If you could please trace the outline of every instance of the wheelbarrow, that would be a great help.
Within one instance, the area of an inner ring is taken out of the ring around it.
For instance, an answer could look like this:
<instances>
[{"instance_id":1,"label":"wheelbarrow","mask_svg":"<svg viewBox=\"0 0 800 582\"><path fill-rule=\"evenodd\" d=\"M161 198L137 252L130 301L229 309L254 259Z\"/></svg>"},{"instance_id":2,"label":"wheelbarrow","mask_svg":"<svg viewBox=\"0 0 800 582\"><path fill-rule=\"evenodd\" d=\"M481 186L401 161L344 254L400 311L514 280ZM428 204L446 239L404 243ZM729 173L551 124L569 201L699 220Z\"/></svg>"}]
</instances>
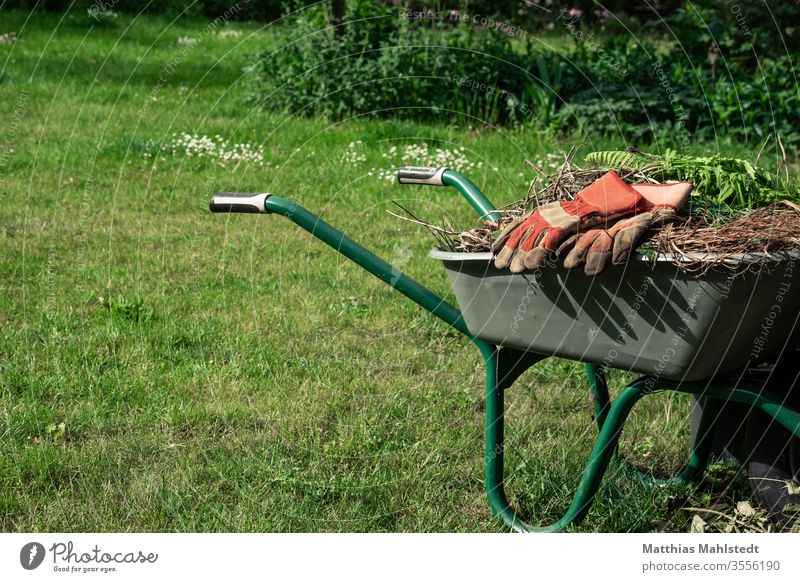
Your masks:
<instances>
[{"instance_id":1,"label":"wheelbarrow","mask_svg":"<svg viewBox=\"0 0 800 582\"><path fill-rule=\"evenodd\" d=\"M524 532L558 532L585 518L610 462L620 462L639 479L652 486L689 483L700 479L707 465L720 407L729 400L758 408L794 435L800 438L800 413L786 405L781 394L767 391L764 376L750 373L750 364L786 353L796 345L800 298L800 277L792 277L797 256L776 256L769 267L756 274L733 277L715 271L699 277L678 269L668 257L636 257L626 265L610 268L594 279L553 264L529 273L513 274L493 268L490 253L450 253L435 249L430 256L443 262L460 308L455 307L293 201L267 193L216 193L210 204L210 211L277 214L284 216L470 339L484 358L486 377L485 428L485 489L492 512L512 530ZM570 504L562 518L546 527L535 527L523 521L507 499L504 487L504 394L525 371L550 356L584 362L599 432ZM704 403L685 468L670 480L657 479L626 464L617 453L617 442L634 405L645 396L665 391L691 393ZM454 187L484 220L497 220L500 214L470 179L448 168L400 168L398 183ZM604 371L610 368L644 373L611 400ZM768 333L760 333L768 321ZM776 318L776 305L783 315Z\"/></svg>"}]
</instances>

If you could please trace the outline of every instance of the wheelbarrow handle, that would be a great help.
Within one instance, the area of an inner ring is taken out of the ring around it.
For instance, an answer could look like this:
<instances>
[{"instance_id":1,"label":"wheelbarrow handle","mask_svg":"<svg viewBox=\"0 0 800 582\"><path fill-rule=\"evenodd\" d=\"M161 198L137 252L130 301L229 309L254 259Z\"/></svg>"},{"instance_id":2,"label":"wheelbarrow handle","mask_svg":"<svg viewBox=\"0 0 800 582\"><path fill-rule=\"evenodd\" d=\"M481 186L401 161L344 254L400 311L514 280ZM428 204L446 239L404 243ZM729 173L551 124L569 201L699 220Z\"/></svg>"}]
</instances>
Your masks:
<instances>
[{"instance_id":1,"label":"wheelbarrow handle","mask_svg":"<svg viewBox=\"0 0 800 582\"><path fill-rule=\"evenodd\" d=\"M295 202L281 197L269 194L219 193L212 198L210 205L211 212L235 212L276 214L284 216L355 263L462 333L474 340L474 336L468 329L459 310L437 295L411 278L394 266L383 260Z\"/></svg>"},{"instance_id":2,"label":"wheelbarrow handle","mask_svg":"<svg viewBox=\"0 0 800 582\"><path fill-rule=\"evenodd\" d=\"M439 167L430 167L406 166L399 169L397 173L397 179L399 184L420 184L441 186L445 185L442 179L443 175L447 168Z\"/></svg>"},{"instance_id":3,"label":"wheelbarrow handle","mask_svg":"<svg viewBox=\"0 0 800 582\"><path fill-rule=\"evenodd\" d=\"M209 205L210 212L219 213L268 213L265 206L266 199L271 195L267 193L254 194L250 193L237 193L221 192L214 195Z\"/></svg>"},{"instance_id":4,"label":"wheelbarrow handle","mask_svg":"<svg viewBox=\"0 0 800 582\"><path fill-rule=\"evenodd\" d=\"M474 183L465 176L459 173L443 167L425 167L408 166L398 169L397 178L399 184L414 184L444 186L451 186L457 189L462 195L479 214L483 218L497 223L500 219L500 214L496 212L496 208L486 197Z\"/></svg>"}]
</instances>

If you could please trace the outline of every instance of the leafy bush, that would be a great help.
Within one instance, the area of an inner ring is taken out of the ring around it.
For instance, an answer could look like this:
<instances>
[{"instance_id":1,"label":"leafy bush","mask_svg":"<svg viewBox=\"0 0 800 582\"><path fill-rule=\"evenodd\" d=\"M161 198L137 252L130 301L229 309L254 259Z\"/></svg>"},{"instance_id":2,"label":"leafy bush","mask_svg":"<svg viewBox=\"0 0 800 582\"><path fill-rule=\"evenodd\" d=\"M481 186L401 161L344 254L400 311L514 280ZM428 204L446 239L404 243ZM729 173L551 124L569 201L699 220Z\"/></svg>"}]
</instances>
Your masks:
<instances>
[{"instance_id":1,"label":"leafy bush","mask_svg":"<svg viewBox=\"0 0 800 582\"><path fill-rule=\"evenodd\" d=\"M526 123L555 132L616 136L632 142L645 143L664 138L673 145L687 146L693 141L725 135L738 139L760 141L768 134L780 133L788 146L800 142L793 129L800 126L799 92L792 71L791 51L800 49L800 35L787 28L784 35L746 3L687 2L666 21L645 26L645 35L636 38L627 34L596 37L559 16L558 26L570 31L575 44L562 52L536 50L525 33L513 38L505 30L482 30L465 20L430 21L401 19L401 9L381 8L365 0L348 2L348 12L337 34L321 7L302 12L287 46L275 53L258 55L249 97L269 109L297 115L322 115L335 120L362 114L430 120L499 123ZM800 20L798 1L794 0L775 8L785 18Z\"/></svg>"},{"instance_id":2,"label":"leafy bush","mask_svg":"<svg viewBox=\"0 0 800 582\"><path fill-rule=\"evenodd\" d=\"M800 19L800 2L796 0L785 0L781 2L772 2L770 6L756 2L720 2L716 0L695 0L684 2L680 9L667 20L671 34L684 52L697 62L707 62L710 49L718 51L717 64L721 72L728 68L737 72L756 72L762 59L780 59L800 52L800 35L795 30L796 24Z\"/></svg>"},{"instance_id":3,"label":"leafy bush","mask_svg":"<svg viewBox=\"0 0 800 582\"><path fill-rule=\"evenodd\" d=\"M523 57L512 50L511 37L502 31L492 31L476 34L469 24L458 20L438 22L408 20L399 9L379 8L369 3L349 3L344 25L335 30L332 26L325 27L322 9L305 11L296 21L292 36L279 51L259 55L253 68L254 78L250 91L251 99L270 109L303 116L320 115L336 119L365 114L431 120L432 114L441 121L466 115L490 123L520 120L532 116L532 80Z\"/></svg>"},{"instance_id":4,"label":"leafy bush","mask_svg":"<svg viewBox=\"0 0 800 582\"><path fill-rule=\"evenodd\" d=\"M637 81L605 79L600 73L592 71L596 86L573 90L568 103L556 116L555 124L559 130L580 125L585 132L621 135L631 141L646 140L665 128L669 129L685 122L685 131L695 138L712 138L717 135L726 135L737 139L762 140L768 134L782 134L786 143L797 143L800 138L795 132L800 123L800 95L793 77L785 72L792 69L789 57L761 60L759 69L753 73L741 70L732 70L731 75L712 80L707 71L691 66L673 52L657 62L661 75L652 74L655 62L644 62L640 64L651 72L651 78Z\"/></svg>"},{"instance_id":5,"label":"leafy bush","mask_svg":"<svg viewBox=\"0 0 800 582\"><path fill-rule=\"evenodd\" d=\"M718 131L738 137L763 139L768 133L780 133L787 143L797 143L800 138L795 132L800 125L800 94L796 83L792 75L787 73L793 67L788 56L780 59L766 59L761 61L759 70L751 77L742 76L733 79L727 78L720 79L714 87L707 82L705 86L709 94L709 105L711 112L702 112L703 118L714 124Z\"/></svg>"},{"instance_id":6,"label":"leafy bush","mask_svg":"<svg viewBox=\"0 0 800 582\"><path fill-rule=\"evenodd\" d=\"M620 135L629 141L649 141L655 129L665 123L672 123L675 118L675 112L654 69L658 61L653 47L632 41L625 37L612 37L604 42L590 45L577 39L574 47L566 55L572 65L564 71L561 92L565 103L553 120L553 129L564 133L577 130L590 134Z\"/></svg>"},{"instance_id":7,"label":"leafy bush","mask_svg":"<svg viewBox=\"0 0 800 582\"><path fill-rule=\"evenodd\" d=\"M565 71L562 94L568 102L554 117L553 128L562 131L580 127L584 132L620 136L630 141L645 142L665 134L684 142L724 135L743 140L762 140L766 135L780 133L787 144L797 143L800 139L793 130L800 126L800 115L798 87L792 74L791 51L800 50L800 35L768 28L774 23L745 3L738 6L728 3L688 2L668 20L670 37L653 37L654 26L648 40L634 40L627 37L611 38L589 51L586 43L578 40L567 56L574 65ZM796 1L780 5L783 17L800 19L800 8Z\"/></svg>"}]
</instances>

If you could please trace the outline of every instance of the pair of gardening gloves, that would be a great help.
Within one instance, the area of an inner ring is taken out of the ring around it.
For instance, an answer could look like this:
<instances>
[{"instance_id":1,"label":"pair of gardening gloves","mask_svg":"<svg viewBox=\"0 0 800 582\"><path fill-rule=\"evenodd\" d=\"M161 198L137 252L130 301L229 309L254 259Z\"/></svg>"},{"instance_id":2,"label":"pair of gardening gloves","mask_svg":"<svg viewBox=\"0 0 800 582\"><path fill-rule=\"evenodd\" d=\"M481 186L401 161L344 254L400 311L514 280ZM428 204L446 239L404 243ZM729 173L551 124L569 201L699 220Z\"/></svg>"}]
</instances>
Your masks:
<instances>
[{"instance_id":1,"label":"pair of gardening gloves","mask_svg":"<svg viewBox=\"0 0 800 582\"><path fill-rule=\"evenodd\" d=\"M647 232L673 221L694 186L688 182L664 184L626 184L614 171L610 171L579 192L572 201L554 202L542 205L529 215L517 218L504 228L492 246L495 267L517 273L538 268L548 256L565 254L564 267L573 268L583 265L586 275L595 275L603 271L609 263L624 264Z\"/></svg>"}]
</instances>

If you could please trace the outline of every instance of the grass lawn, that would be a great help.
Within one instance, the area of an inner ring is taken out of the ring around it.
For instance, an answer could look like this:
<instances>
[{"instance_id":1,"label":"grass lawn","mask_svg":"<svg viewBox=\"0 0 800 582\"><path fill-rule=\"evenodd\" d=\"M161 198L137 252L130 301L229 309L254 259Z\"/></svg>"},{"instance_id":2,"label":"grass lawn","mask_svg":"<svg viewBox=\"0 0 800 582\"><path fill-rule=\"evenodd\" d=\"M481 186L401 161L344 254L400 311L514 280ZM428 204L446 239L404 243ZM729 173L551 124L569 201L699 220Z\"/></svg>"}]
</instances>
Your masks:
<instances>
[{"instance_id":1,"label":"grass lawn","mask_svg":"<svg viewBox=\"0 0 800 582\"><path fill-rule=\"evenodd\" d=\"M425 257L433 239L417 227L385 214L395 200L432 221L472 224L472 210L450 189L401 187L380 177L380 170L402 166L402 148L415 144L455 151L475 165L467 172L498 206L518 199L527 186L524 159L546 160L556 147L537 132L356 120L337 123L272 116L249 108L242 98L250 54L280 44L280 30L247 23L209 29L208 22L127 17L100 24L83 15L71 18L3 12L0 33L17 32L18 42L0 45L0 451L0 529L10 531L500 531L483 493L483 373L478 352L469 342L290 223L276 216L210 215L206 206L215 191L268 191L293 198L452 301L441 267ZM593 441L592 407L579 364L551 361L531 369L508 395L507 474L512 499L534 523L547 524L563 514ZM580 531L688 531L694 506L733 505L749 496L745 476L720 465L710 481L698 488L649 490L612 471ZM628 455L662 473L677 471L686 455L688 401L682 397L658 396L644 402L623 440ZM243 159L201 156L202 142L191 145L189 157L177 139L183 134L229 141L209 149L246 152ZM582 147L595 150L605 143L593 140Z\"/></svg>"}]
</instances>

